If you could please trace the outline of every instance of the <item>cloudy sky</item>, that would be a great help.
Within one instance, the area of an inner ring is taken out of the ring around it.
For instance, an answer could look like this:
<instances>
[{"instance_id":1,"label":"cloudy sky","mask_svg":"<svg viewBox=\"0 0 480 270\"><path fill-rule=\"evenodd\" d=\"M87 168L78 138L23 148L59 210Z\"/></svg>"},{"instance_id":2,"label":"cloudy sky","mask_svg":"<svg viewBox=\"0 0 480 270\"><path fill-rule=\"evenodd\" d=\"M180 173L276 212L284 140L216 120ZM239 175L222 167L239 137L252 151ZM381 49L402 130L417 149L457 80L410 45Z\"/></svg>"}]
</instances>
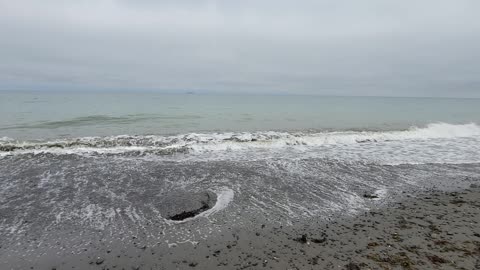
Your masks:
<instances>
[{"instance_id":1,"label":"cloudy sky","mask_svg":"<svg viewBox=\"0 0 480 270\"><path fill-rule=\"evenodd\" d=\"M207 0L165 1L143 0L0 0L0 90L154 90L174 92L197 91L202 92L343 95L428 96L480 97L480 0L305 0L301 1L271 0L231 0L217 1Z\"/></svg>"}]
</instances>

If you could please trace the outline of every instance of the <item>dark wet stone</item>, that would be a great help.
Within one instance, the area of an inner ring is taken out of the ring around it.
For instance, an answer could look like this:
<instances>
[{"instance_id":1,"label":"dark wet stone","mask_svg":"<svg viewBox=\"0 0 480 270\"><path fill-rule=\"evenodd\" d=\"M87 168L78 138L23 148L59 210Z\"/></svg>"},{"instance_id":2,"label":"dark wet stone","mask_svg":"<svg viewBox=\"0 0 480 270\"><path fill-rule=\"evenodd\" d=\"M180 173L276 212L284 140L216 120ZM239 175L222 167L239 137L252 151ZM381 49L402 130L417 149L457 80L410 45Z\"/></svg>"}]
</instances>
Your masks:
<instances>
[{"instance_id":1,"label":"dark wet stone","mask_svg":"<svg viewBox=\"0 0 480 270\"><path fill-rule=\"evenodd\" d=\"M294 239L296 241L304 244L308 242L308 239L306 234L303 234L300 238Z\"/></svg>"},{"instance_id":2,"label":"dark wet stone","mask_svg":"<svg viewBox=\"0 0 480 270\"><path fill-rule=\"evenodd\" d=\"M193 217L207 210L212 208L215 204L217 199L215 193L209 191L192 193L193 192L177 191L171 193L164 197L157 203L157 207L162 216L168 219L178 221Z\"/></svg>"},{"instance_id":3,"label":"dark wet stone","mask_svg":"<svg viewBox=\"0 0 480 270\"><path fill-rule=\"evenodd\" d=\"M450 203L453 204L461 204L466 203L466 201L461 199L453 199L455 200L451 200Z\"/></svg>"},{"instance_id":4,"label":"dark wet stone","mask_svg":"<svg viewBox=\"0 0 480 270\"><path fill-rule=\"evenodd\" d=\"M441 264L449 262L447 260L436 255L427 255L427 257L432 263L437 264Z\"/></svg>"},{"instance_id":5,"label":"dark wet stone","mask_svg":"<svg viewBox=\"0 0 480 270\"><path fill-rule=\"evenodd\" d=\"M312 239L312 242L315 243L319 244L322 243L326 242L327 238L326 240L326 237L319 239Z\"/></svg>"},{"instance_id":6,"label":"dark wet stone","mask_svg":"<svg viewBox=\"0 0 480 270\"><path fill-rule=\"evenodd\" d=\"M356 264L352 262L350 262L350 263L346 265L345 269L348 270L360 270L360 267Z\"/></svg>"},{"instance_id":7,"label":"dark wet stone","mask_svg":"<svg viewBox=\"0 0 480 270\"><path fill-rule=\"evenodd\" d=\"M98 257L95 262L98 266L99 265L103 263L104 262L104 258L100 257Z\"/></svg>"}]
</instances>

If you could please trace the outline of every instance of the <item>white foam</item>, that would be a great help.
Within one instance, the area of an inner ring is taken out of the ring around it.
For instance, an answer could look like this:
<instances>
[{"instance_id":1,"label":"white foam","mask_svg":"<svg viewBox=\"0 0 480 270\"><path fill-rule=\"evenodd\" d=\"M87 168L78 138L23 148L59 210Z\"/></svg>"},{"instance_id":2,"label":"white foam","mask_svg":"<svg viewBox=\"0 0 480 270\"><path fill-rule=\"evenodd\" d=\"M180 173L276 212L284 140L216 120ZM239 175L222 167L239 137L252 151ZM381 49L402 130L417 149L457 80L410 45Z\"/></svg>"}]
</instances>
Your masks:
<instances>
[{"instance_id":1,"label":"white foam","mask_svg":"<svg viewBox=\"0 0 480 270\"><path fill-rule=\"evenodd\" d=\"M474 123L457 125L445 123L432 123L422 128L416 127L401 131L343 131L339 132L295 133L267 131L268 132L214 133L205 134L194 133L172 136L132 136L90 137L42 142L35 141L27 142L0 141L0 147L8 149L13 147L13 151L0 151L0 157L9 155L24 154L38 154L47 153L63 155L68 154L88 155L93 154L119 154L130 153L141 156L150 155L156 157L167 158L176 153L187 153L181 158L208 159L234 159L247 156L251 159L262 158L270 156L286 156L289 150L293 156L318 157L326 157L325 153L354 160L364 158L374 162L382 160L387 163L403 163L444 162L453 163L476 162L473 144L480 139L480 126ZM443 155L436 154L437 149L442 149ZM392 161L385 161L385 157L391 157ZM416 153L416 149L423 150ZM416 160L417 155L422 158Z\"/></svg>"},{"instance_id":2,"label":"white foam","mask_svg":"<svg viewBox=\"0 0 480 270\"><path fill-rule=\"evenodd\" d=\"M364 211L368 209L366 205L365 206L365 202L359 195L349 192L341 191L343 192L338 192L337 196L342 198L342 200L340 201L331 201L327 202L328 205L327 209L331 209L336 211L343 212L349 215L355 215L360 212Z\"/></svg>"},{"instance_id":3,"label":"white foam","mask_svg":"<svg viewBox=\"0 0 480 270\"><path fill-rule=\"evenodd\" d=\"M402 131L373 132L369 131L357 132L352 131L340 132L306 133L267 132L259 133L241 133L236 135L228 133L222 134L215 134L208 139L205 138L209 135L202 135L196 134L198 141L209 143L190 144L189 146L194 150L199 152L206 151L231 151L240 150L246 148L276 148L288 146L314 146L344 144L355 144L365 142L375 142L436 139L449 138L462 138L467 137L480 136L480 126L473 123L461 125L455 125L443 123L434 123L428 125L424 128L413 127L408 130Z\"/></svg>"},{"instance_id":4,"label":"white foam","mask_svg":"<svg viewBox=\"0 0 480 270\"><path fill-rule=\"evenodd\" d=\"M216 213L226 208L233 199L234 197L234 191L231 189L224 187L220 189L215 191L217 198L216 204L210 209L202 213L198 216L202 216L207 217Z\"/></svg>"},{"instance_id":5,"label":"white foam","mask_svg":"<svg viewBox=\"0 0 480 270\"><path fill-rule=\"evenodd\" d=\"M237 160L242 159L256 160L275 157L280 158L331 158L350 161L372 162L391 165L404 164L445 163L469 163L480 162L480 144L480 128L477 124L454 125L442 123L435 123L422 128L413 127L408 130L402 131L374 132L367 131L363 132L329 132L308 134L274 133L274 137L271 132L267 140L259 139L248 142L228 141L212 142L208 144L197 144L190 146L195 154L203 158L222 160L223 159Z\"/></svg>"},{"instance_id":6,"label":"white foam","mask_svg":"<svg viewBox=\"0 0 480 270\"><path fill-rule=\"evenodd\" d=\"M8 137L0 137L0 142L9 142L13 141L13 139Z\"/></svg>"}]
</instances>

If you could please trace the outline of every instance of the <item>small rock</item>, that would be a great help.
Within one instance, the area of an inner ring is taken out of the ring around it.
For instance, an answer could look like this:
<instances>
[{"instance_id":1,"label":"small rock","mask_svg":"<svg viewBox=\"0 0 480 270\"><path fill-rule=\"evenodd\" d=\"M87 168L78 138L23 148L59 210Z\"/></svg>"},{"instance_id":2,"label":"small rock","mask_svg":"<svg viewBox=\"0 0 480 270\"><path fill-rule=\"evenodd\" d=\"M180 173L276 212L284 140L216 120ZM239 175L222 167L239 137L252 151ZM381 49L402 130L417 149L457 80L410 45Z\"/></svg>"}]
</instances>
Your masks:
<instances>
[{"instance_id":1,"label":"small rock","mask_svg":"<svg viewBox=\"0 0 480 270\"><path fill-rule=\"evenodd\" d=\"M98 266L99 265L103 263L104 262L104 258L100 257L98 257L95 262Z\"/></svg>"},{"instance_id":2,"label":"small rock","mask_svg":"<svg viewBox=\"0 0 480 270\"><path fill-rule=\"evenodd\" d=\"M360 270L360 266L359 266L356 264L352 262L348 263L350 264L345 265L345 269L348 270Z\"/></svg>"},{"instance_id":3,"label":"small rock","mask_svg":"<svg viewBox=\"0 0 480 270\"><path fill-rule=\"evenodd\" d=\"M450 203L453 204L461 204L466 203L466 201L461 199L453 199L455 200L451 200Z\"/></svg>"},{"instance_id":4,"label":"small rock","mask_svg":"<svg viewBox=\"0 0 480 270\"><path fill-rule=\"evenodd\" d=\"M427 255L427 257L432 263L436 264L440 264L447 263L448 261L436 255Z\"/></svg>"},{"instance_id":5,"label":"small rock","mask_svg":"<svg viewBox=\"0 0 480 270\"><path fill-rule=\"evenodd\" d=\"M364 194L363 197L369 199L374 199L378 198L378 196L374 194Z\"/></svg>"},{"instance_id":6,"label":"small rock","mask_svg":"<svg viewBox=\"0 0 480 270\"><path fill-rule=\"evenodd\" d=\"M324 238L318 239L314 239L310 240L314 243L318 243L317 244L323 243L327 240L325 236Z\"/></svg>"},{"instance_id":7,"label":"small rock","mask_svg":"<svg viewBox=\"0 0 480 270\"><path fill-rule=\"evenodd\" d=\"M360 267L356 264L352 262L351 262L345 266L345 269L348 270L360 270Z\"/></svg>"},{"instance_id":8,"label":"small rock","mask_svg":"<svg viewBox=\"0 0 480 270\"><path fill-rule=\"evenodd\" d=\"M296 241L304 244L308 242L308 239L306 234L303 234L300 238L294 239Z\"/></svg>"}]
</instances>

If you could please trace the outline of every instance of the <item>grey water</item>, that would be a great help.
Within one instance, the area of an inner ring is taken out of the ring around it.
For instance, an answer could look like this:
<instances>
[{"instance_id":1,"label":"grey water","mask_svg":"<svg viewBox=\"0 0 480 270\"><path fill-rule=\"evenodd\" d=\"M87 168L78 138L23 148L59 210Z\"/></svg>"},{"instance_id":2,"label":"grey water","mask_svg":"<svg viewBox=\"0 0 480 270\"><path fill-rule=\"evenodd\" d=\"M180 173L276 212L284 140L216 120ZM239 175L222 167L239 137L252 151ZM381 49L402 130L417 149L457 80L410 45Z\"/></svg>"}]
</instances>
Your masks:
<instances>
[{"instance_id":1,"label":"grey water","mask_svg":"<svg viewBox=\"0 0 480 270\"><path fill-rule=\"evenodd\" d=\"M48 139L93 136L132 135L166 135L196 132L259 131L345 130L402 130L414 126L424 126L429 123L442 122L453 124L480 123L480 99L418 98L362 97L347 97L251 95L229 95L163 94L152 92L64 92L25 91L9 92L0 92L0 136L21 140Z\"/></svg>"}]
</instances>

